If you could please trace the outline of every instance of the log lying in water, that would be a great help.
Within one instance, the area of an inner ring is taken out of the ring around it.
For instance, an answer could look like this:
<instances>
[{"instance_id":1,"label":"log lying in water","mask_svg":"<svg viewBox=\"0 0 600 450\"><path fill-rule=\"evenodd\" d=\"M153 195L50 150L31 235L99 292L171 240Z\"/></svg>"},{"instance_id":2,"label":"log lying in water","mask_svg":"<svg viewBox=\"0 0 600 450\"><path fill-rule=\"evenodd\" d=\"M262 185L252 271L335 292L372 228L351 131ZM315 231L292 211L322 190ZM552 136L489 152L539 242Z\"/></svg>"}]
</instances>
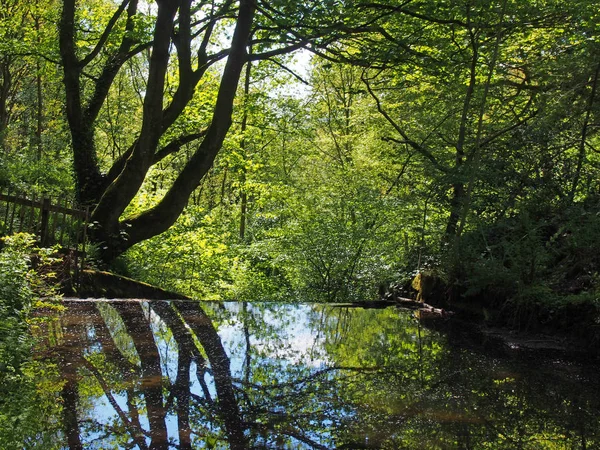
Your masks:
<instances>
[{"instance_id":1,"label":"log lying in water","mask_svg":"<svg viewBox=\"0 0 600 450\"><path fill-rule=\"evenodd\" d=\"M335 304L334 306L339 307L381 308L386 308L391 306L395 306L400 308L414 310L415 312L415 317L420 320L427 320L432 319L447 318L455 314L454 312L446 310L442 308L436 308L426 303L420 302L413 299L401 297L397 297L394 299L388 299L368 301L344 303Z\"/></svg>"},{"instance_id":2,"label":"log lying in water","mask_svg":"<svg viewBox=\"0 0 600 450\"><path fill-rule=\"evenodd\" d=\"M446 310L442 308L435 308L428 305L424 307L416 309L414 313L415 317L420 320L427 320L434 319L447 318L455 314L454 312Z\"/></svg>"},{"instance_id":3,"label":"log lying in water","mask_svg":"<svg viewBox=\"0 0 600 450\"><path fill-rule=\"evenodd\" d=\"M420 320L427 320L432 319L447 318L455 314L454 312L446 310L442 308L437 308L426 303L417 301L409 298L398 297L395 302L398 307L415 310L415 317Z\"/></svg>"}]
</instances>

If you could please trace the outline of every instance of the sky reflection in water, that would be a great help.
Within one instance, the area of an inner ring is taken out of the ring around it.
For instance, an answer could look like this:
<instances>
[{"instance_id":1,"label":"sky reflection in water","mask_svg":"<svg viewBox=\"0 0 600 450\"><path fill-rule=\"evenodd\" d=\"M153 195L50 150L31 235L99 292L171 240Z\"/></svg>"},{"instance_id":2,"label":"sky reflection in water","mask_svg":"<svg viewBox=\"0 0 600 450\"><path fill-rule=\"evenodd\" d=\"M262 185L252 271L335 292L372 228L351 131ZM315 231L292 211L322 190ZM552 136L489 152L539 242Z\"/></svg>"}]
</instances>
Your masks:
<instances>
[{"instance_id":1,"label":"sky reflection in water","mask_svg":"<svg viewBox=\"0 0 600 450\"><path fill-rule=\"evenodd\" d=\"M599 445L600 394L596 369L558 361L536 361L484 356L483 352L454 343L446 335L427 329L409 313L395 309L352 309L319 305L291 305L235 303L101 302L70 302L60 321L64 335L53 348L65 382L61 390L65 428L64 446L74 448L317 448L507 448L593 448Z\"/></svg>"}]
</instances>

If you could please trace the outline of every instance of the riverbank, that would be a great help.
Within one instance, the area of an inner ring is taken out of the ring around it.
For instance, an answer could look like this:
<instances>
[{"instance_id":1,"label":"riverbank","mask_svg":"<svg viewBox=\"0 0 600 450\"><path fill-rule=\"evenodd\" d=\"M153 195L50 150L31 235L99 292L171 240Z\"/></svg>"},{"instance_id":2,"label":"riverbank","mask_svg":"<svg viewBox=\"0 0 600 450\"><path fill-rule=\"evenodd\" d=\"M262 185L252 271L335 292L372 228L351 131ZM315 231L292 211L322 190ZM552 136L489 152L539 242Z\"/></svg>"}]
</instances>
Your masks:
<instances>
[{"instance_id":1,"label":"riverbank","mask_svg":"<svg viewBox=\"0 0 600 450\"><path fill-rule=\"evenodd\" d=\"M434 328L442 327L452 332L452 328L462 333L467 332L477 339L500 342L508 349L519 351L583 355L588 354L596 357L600 355L600 310L593 298L559 302L547 303L540 301L514 307L507 301L499 307L490 304L483 299L470 298L452 302L440 302L430 299L430 304L403 297L396 297L370 301L346 303L335 305L341 307L384 308L392 306L413 310L416 318ZM68 297L124 299L131 298L141 298L151 300L164 300L168 299L191 300L189 297L120 275L104 271L87 269L80 273L77 283L63 283L61 293Z\"/></svg>"},{"instance_id":2,"label":"riverbank","mask_svg":"<svg viewBox=\"0 0 600 450\"><path fill-rule=\"evenodd\" d=\"M71 281L62 284L61 291L62 294L69 297L92 298L109 298L113 299L132 298L141 298L151 300L165 300L169 299L190 300L190 298L181 294L173 292L139 281L120 275L105 271L86 269L80 273L76 282Z\"/></svg>"},{"instance_id":3,"label":"riverbank","mask_svg":"<svg viewBox=\"0 0 600 450\"><path fill-rule=\"evenodd\" d=\"M550 302L543 298L524 302L517 302L509 300L501 304L486 304L485 299L467 299L456 302L451 306L459 319L476 324L484 335L503 339L511 347L532 350L546 348L550 350L559 349L571 352L600 355L600 308L595 298L587 296L557 298Z\"/></svg>"}]
</instances>

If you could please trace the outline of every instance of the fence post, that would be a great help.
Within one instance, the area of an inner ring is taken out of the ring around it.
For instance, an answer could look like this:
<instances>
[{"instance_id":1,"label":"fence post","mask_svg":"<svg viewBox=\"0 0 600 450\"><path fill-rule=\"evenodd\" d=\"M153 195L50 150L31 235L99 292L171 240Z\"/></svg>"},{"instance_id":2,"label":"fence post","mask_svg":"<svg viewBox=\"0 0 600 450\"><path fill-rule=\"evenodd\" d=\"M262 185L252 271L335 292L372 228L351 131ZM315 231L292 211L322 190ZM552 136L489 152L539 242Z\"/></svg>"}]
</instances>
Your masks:
<instances>
[{"instance_id":1,"label":"fence post","mask_svg":"<svg viewBox=\"0 0 600 450\"><path fill-rule=\"evenodd\" d=\"M44 198L42 202L41 219L41 224L40 239L42 247L47 247L49 243L48 228L49 223L50 203L50 198Z\"/></svg>"},{"instance_id":2,"label":"fence post","mask_svg":"<svg viewBox=\"0 0 600 450\"><path fill-rule=\"evenodd\" d=\"M13 202L12 207L12 211L10 217L9 227L8 232L9 235L13 233L13 229L15 216L16 208L17 204ZM18 195L16 191L15 192L15 197Z\"/></svg>"},{"instance_id":3,"label":"fence post","mask_svg":"<svg viewBox=\"0 0 600 450\"><path fill-rule=\"evenodd\" d=\"M90 207L86 205L85 210L83 228L82 251L81 262L81 271L83 271L86 257L87 253L86 245L88 237L88 227L90 211Z\"/></svg>"},{"instance_id":4,"label":"fence post","mask_svg":"<svg viewBox=\"0 0 600 450\"><path fill-rule=\"evenodd\" d=\"M6 195L6 200L5 198L6 206L6 207L4 219L4 226L5 230L3 231L7 232L8 230L8 220L10 209L10 189L8 189Z\"/></svg>"}]
</instances>

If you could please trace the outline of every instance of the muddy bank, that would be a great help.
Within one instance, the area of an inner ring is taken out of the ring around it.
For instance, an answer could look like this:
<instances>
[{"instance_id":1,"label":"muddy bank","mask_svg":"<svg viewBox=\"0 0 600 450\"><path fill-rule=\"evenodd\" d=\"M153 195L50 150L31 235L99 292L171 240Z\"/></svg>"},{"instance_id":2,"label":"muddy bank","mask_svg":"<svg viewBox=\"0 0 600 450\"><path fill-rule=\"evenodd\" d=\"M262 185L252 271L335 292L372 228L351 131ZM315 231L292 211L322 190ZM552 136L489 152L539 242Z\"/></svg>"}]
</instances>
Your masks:
<instances>
[{"instance_id":1,"label":"muddy bank","mask_svg":"<svg viewBox=\"0 0 600 450\"><path fill-rule=\"evenodd\" d=\"M83 270L79 275L77 283L69 283L62 286L62 293L66 296L76 296L82 298L108 298L115 299L138 298L153 300L164 300L173 299L190 300L190 298L180 294L168 291L146 283L134 280L130 278L104 271L90 270Z\"/></svg>"},{"instance_id":2,"label":"muddy bank","mask_svg":"<svg viewBox=\"0 0 600 450\"><path fill-rule=\"evenodd\" d=\"M549 321L541 308L536 315L535 311L528 313L526 322L515 322L512 316L500 310L493 311L470 303L451 305L452 311L443 316L436 315L416 316L425 327L443 332L458 346L475 349L491 354L530 359L591 360L600 360L600 334L594 315L584 316L580 310L570 316L571 307L556 312L557 319ZM405 308L400 303L398 307ZM576 322L569 322L569 318Z\"/></svg>"},{"instance_id":3,"label":"muddy bank","mask_svg":"<svg viewBox=\"0 0 600 450\"><path fill-rule=\"evenodd\" d=\"M378 303L392 302L403 308L418 309L421 313L419 319L432 319L432 324L438 327L441 322L435 319L452 317L455 326L469 332L475 332L480 340L500 341L507 348L512 350L538 352L542 351L600 355L600 299L591 292L581 292L574 294L556 292L549 288L539 287L535 289L531 287L519 296L511 296L501 295L490 288L481 291L476 295L468 295L468 290L464 287L449 285L433 272L423 272L413 280L411 284L396 286L388 292L384 292ZM401 297L399 294L423 300L423 303Z\"/></svg>"},{"instance_id":4,"label":"muddy bank","mask_svg":"<svg viewBox=\"0 0 600 450\"><path fill-rule=\"evenodd\" d=\"M502 339L512 348L534 351L543 349L600 355L600 308L595 300L580 298L576 300L565 299L559 302L546 302L541 300L524 303L507 301L501 304L486 304L485 300L475 301L471 299L454 304L453 308L459 318L478 327L485 336Z\"/></svg>"},{"instance_id":5,"label":"muddy bank","mask_svg":"<svg viewBox=\"0 0 600 450\"><path fill-rule=\"evenodd\" d=\"M388 292L375 301L356 302L337 305L343 307L382 308L393 306L403 309L413 310L415 318L421 322L424 327L443 332L459 345L478 349L482 351L513 356L559 358L564 360L581 359L589 359L600 360L600 306L594 298L579 297L575 299L569 298L550 302L544 299L524 303L507 300L501 302L491 301L491 297L472 297L448 296L449 289L443 289L440 295L427 295L427 302L422 302L406 297L401 297L395 292ZM401 292L411 295L417 293L405 287Z\"/></svg>"}]
</instances>

